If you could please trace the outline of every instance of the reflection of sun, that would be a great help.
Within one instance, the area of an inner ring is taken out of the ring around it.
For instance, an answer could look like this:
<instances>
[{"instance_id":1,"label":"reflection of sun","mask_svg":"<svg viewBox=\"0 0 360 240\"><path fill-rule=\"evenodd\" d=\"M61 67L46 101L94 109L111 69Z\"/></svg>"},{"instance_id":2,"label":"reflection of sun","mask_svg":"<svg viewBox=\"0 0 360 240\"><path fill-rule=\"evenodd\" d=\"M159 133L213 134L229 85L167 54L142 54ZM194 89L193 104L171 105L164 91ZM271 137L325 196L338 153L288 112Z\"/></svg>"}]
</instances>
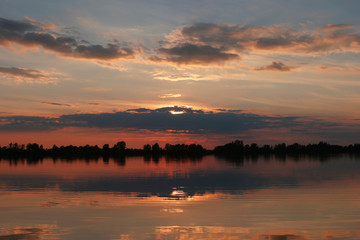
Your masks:
<instances>
[{"instance_id":1,"label":"reflection of sun","mask_svg":"<svg viewBox=\"0 0 360 240\"><path fill-rule=\"evenodd\" d=\"M184 114L186 112L182 111L177 111L174 110L170 111L171 114L176 115Z\"/></svg>"}]
</instances>

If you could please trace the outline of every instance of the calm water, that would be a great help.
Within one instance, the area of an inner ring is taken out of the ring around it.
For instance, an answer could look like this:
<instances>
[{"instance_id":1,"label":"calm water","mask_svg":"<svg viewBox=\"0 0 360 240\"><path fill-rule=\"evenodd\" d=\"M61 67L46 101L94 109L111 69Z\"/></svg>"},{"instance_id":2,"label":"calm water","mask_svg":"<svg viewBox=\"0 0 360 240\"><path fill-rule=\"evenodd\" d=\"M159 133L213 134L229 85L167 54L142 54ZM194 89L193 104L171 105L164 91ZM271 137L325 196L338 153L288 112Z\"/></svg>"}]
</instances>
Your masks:
<instances>
[{"instance_id":1,"label":"calm water","mask_svg":"<svg viewBox=\"0 0 360 240\"><path fill-rule=\"evenodd\" d=\"M45 159L38 163L0 161L0 239L16 240L21 239L84 239L88 240L169 239L187 239L296 240L312 239L341 240L360 240L360 158L345 156L332 157L324 161L306 158L294 159L290 157L286 159L264 158L230 161L209 156L201 159L146 159L139 157L104 161L100 159L96 161L76 160L72 161Z\"/></svg>"}]
</instances>

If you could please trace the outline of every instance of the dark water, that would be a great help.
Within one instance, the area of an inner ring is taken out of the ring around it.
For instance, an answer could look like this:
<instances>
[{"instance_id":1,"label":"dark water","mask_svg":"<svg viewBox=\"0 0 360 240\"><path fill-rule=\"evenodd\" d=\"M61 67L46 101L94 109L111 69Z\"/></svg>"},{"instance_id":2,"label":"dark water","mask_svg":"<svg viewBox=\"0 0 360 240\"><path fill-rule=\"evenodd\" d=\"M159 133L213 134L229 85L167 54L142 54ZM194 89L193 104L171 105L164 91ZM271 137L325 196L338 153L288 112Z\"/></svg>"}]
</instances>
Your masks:
<instances>
[{"instance_id":1,"label":"dark water","mask_svg":"<svg viewBox=\"0 0 360 240\"><path fill-rule=\"evenodd\" d=\"M79 159L73 161L45 159L39 162L0 160L0 239L18 240L23 239L86 239L90 240L167 239L186 239L297 240L309 239L320 240L360 240L360 159L344 155L321 160L314 158L295 158L278 159L274 157L226 160L209 156L202 159L146 159L138 157L105 161L101 159L88 161Z\"/></svg>"}]
</instances>

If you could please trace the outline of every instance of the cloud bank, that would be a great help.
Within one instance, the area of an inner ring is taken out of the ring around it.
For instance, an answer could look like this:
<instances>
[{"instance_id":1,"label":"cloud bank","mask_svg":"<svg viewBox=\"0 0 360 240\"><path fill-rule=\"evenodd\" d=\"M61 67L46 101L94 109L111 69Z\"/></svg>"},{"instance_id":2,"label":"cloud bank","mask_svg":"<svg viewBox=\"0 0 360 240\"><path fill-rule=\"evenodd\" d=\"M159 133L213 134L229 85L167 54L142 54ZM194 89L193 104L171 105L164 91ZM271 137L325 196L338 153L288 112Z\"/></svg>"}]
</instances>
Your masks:
<instances>
[{"instance_id":1,"label":"cloud bank","mask_svg":"<svg viewBox=\"0 0 360 240\"><path fill-rule=\"evenodd\" d=\"M103 113L95 114L91 113L85 114L75 114L65 115L55 118L49 118L33 116L6 116L0 117L0 131L45 131L58 129L66 127L79 127L121 130L140 130L176 132L195 134L240 134L249 130L264 129L289 128L303 127L307 124L312 126L321 124L325 127L327 123L306 120L306 124L301 117L278 117L246 113L241 111L227 110L223 109L215 112L175 106L176 107L166 107L155 109L140 108L112 113ZM49 102L45 104L54 104Z\"/></svg>"},{"instance_id":2,"label":"cloud bank","mask_svg":"<svg viewBox=\"0 0 360 240\"><path fill-rule=\"evenodd\" d=\"M274 26L254 26L235 24L223 24L199 23L189 26L185 26L175 30L168 35L168 40L162 42L162 46L157 49L158 55L153 55L149 59L153 61L158 61L181 64L207 64L218 63L232 60L239 59L244 55L252 52L259 53L285 54L292 55L315 55L339 52L360 52L360 36L355 32L350 32L354 25L346 24L329 25L320 28L308 31L302 31Z\"/></svg>"},{"instance_id":3,"label":"cloud bank","mask_svg":"<svg viewBox=\"0 0 360 240\"><path fill-rule=\"evenodd\" d=\"M0 18L0 45L5 46L14 45L20 45L24 47L41 47L47 50L55 53L61 56L82 59L110 60L133 57L137 52L133 49L120 46L117 42L109 43L105 46L101 45L91 44L84 40L78 40L71 36L62 35L58 33L51 31L52 29L51 25L43 24L27 18L22 21L18 21Z\"/></svg>"},{"instance_id":4,"label":"cloud bank","mask_svg":"<svg viewBox=\"0 0 360 240\"><path fill-rule=\"evenodd\" d=\"M175 63L180 64L200 64L219 63L230 60L237 59L240 57L236 54L226 52L222 49L213 47L209 45L199 46L201 45L196 45L188 43L183 44L168 48L159 48L158 51L161 55L166 55L163 57L151 56L150 60L157 62L162 62L162 61Z\"/></svg>"}]
</instances>

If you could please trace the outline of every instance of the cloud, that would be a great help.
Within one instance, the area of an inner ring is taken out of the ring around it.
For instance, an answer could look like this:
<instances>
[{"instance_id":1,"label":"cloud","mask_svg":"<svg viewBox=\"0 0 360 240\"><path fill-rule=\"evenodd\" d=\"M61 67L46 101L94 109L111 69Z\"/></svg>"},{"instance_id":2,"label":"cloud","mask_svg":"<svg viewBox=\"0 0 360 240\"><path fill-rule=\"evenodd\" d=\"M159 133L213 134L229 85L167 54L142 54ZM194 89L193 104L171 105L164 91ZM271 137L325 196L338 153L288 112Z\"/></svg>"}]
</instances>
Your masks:
<instances>
[{"instance_id":1,"label":"cloud","mask_svg":"<svg viewBox=\"0 0 360 240\"><path fill-rule=\"evenodd\" d=\"M121 72L125 71L128 69L120 65L112 63L113 62L99 61L98 61L95 63L102 67L112 69L117 70Z\"/></svg>"},{"instance_id":2,"label":"cloud","mask_svg":"<svg viewBox=\"0 0 360 240\"><path fill-rule=\"evenodd\" d=\"M318 69L322 71L334 74L359 74L360 72L360 68L358 67L354 67L332 66L318 66Z\"/></svg>"},{"instance_id":3,"label":"cloud","mask_svg":"<svg viewBox=\"0 0 360 240\"><path fill-rule=\"evenodd\" d=\"M13 78L18 81L23 81L29 83L45 83L45 84L49 83L53 83L57 82L58 78L47 73L38 70L32 69L23 68L15 67L1 67L0 65L0 74L12 77Z\"/></svg>"},{"instance_id":4,"label":"cloud","mask_svg":"<svg viewBox=\"0 0 360 240\"><path fill-rule=\"evenodd\" d=\"M192 133L202 136L215 136L218 140L221 136L224 138L231 137L252 139L259 142L270 141L274 142L287 141L299 141L296 139L317 139L317 141L324 140L339 143L352 143L357 141L356 134L360 129L360 123L345 123L319 119L314 119L307 117L299 117L277 116L253 114L233 109L228 110L224 109L213 111L209 111L178 106L153 109L143 108L129 109L125 111L102 113L79 113L59 116L50 118L38 116L0 116L0 131L4 134L8 133L45 132L58 130L68 128L78 128L98 130L105 132L109 131L114 132L134 132L152 134L174 134L191 137ZM296 138L293 136L301 136Z\"/></svg>"},{"instance_id":5,"label":"cloud","mask_svg":"<svg viewBox=\"0 0 360 240\"><path fill-rule=\"evenodd\" d=\"M220 76L216 75L204 75L192 74L188 73L184 75L180 74L179 75L175 74L171 74L164 72L154 72L153 74L153 78L156 79L160 80L173 81L191 81L210 80L218 80Z\"/></svg>"},{"instance_id":6,"label":"cloud","mask_svg":"<svg viewBox=\"0 0 360 240\"><path fill-rule=\"evenodd\" d=\"M181 94L162 94L164 95L160 95L159 98L178 98L182 96Z\"/></svg>"},{"instance_id":7,"label":"cloud","mask_svg":"<svg viewBox=\"0 0 360 240\"><path fill-rule=\"evenodd\" d=\"M286 66L284 63L280 62L273 61L270 65L253 69L256 71L271 71L286 72L291 71L291 70L296 68L297 67L290 66Z\"/></svg>"},{"instance_id":8,"label":"cloud","mask_svg":"<svg viewBox=\"0 0 360 240\"><path fill-rule=\"evenodd\" d=\"M60 106L71 107L71 105L69 104L65 104L53 102L40 102L40 103L49 105Z\"/></svg>"},{"instance_id":9,"label":"cloud","mask_svg":"<svg viewBox=\"0 0 360 240\"><path fill-rule=\"evenodd\" d=\"M303 240L305 239L304 236L299 235L287 234L285 235L263 235L266 240Z\"/></svg>"},{"instance_id":10,"label":"cloud","mask_svg":"<svg viewBox=\"0 0 360 240\"><path fill-rule=\"evenodd\" d=\"M89 44L86 40L77 41L74 37L61 35L55 32L49 32L54 28L49 25L47 25L28 18L23 21L7 20L9 19L0 18L0 45L5 46L14 44L29 47L41 47L47 50L58 54L61 56L82 59L109 60L133 57L136 53L135 50L127 47L122 47L116 42L105 45L106 46Z\"/></svg>"},{"instance_id":11,"label":"cloud","mask_svg":"<svg viewBox=\"0 0 360 240\"><path fill-rule=\"evenodd\" d=\"M41 225L38 227L20 227L1 229L7 233L1 234L0 235L0 240L32 240L43 239L49 237L54 237L54 233L52 232L58 227L51 225Z\"/></svg>"},{"instance_id":12,"label":"cloud","mask_svg":"<svg viewBox=\"0 0 360 240\"><path fill-rule=\"evenodd\" d=\"M109 92L113 90L111 88L95 87L86 87L88 88L83 88L84 91L93 92Z\"/></svg>"},{"instance_id":13,"label":"cloud","mask_svg":"<svg viewBox=\"0 0 360 240\"><path fill-rule=\"evenodd\" d=\"M326 31L335 31L347 29L351 29L355 27L354 25L350 24L329 24L326 26L320 27L319 30Z\"/></svg>"},{"instance_id":14,"label":"cloud","mask_svg":"<svg viewBox=\"0 0 360 240\"><path fill-rule=\"evenodd\" d=\"M175 63L180 64L210 64L214 63L218 64L227 61L239 59L244 55L252 52L259 53L263 52L277 54L302 55L311 55L326 54L330 52L360 52L360 36L355 32L346 32L338 30L351 29L354 25L346 24L330 25L320 28L308 31L301 31L275 26L252 26L237 24L223 24L200 23L188 26L184 26L171 32L167 37L167 40L161 42L161 46L157 50L158 55L151 56L150 60L154 61Z\"/></svg>"},{"instance_id":15,"label":"cloud","mask_svg":"<svg viewBox=\"0 0 360 240\"><path fill-rule=\"evenodd\" d=\"M221 63L230 60L237 59L240 57L236 54L226 52L221 49L212 47L208 45L200 46L192 44L187 43L180 45L168 48L159 48L158 52L166 57L161 57L151 56L149 59L156 62L160 62L164 61L169 62L180 64L198 64Z\"/></svg>"},{"instance_id":16,"label":"cloud","mask_svg":"<svg viewBox=\"0 0 360 240\"><path fill-rule=\"evenodd\" d=\"M302 124L294 117L276 117L259 115L233 111L209 112L185 107L175 106L173 107L166 107L154 109L141 108L112 113L96 113L79 114L63 115L57 118L34 117L24 116L16 116L0 117L1 124L0 130L5 131L28 131L41 130L45 131L67 127L87 127L105 129L131 129L157 131L163 131L184 132L192 134L206 133L213 134L226 134L241 133L250 129L275 128L297 126Z\"/></svg>"}]
</instances>

